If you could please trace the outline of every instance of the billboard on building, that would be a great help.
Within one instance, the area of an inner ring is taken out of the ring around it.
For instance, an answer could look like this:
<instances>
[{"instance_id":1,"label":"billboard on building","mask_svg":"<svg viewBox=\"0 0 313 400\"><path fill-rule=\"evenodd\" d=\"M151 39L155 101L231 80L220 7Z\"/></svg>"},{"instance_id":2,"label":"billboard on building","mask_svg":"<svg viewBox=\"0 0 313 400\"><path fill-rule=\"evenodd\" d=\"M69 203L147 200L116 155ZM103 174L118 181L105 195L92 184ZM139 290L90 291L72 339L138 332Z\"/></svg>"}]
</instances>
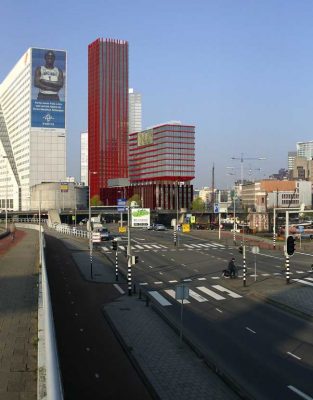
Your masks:
<instances>
[{"instance_id":1,"label":"billboard on building","mask_svg":"<svg viewBox=\"0 0 313 400\"><path fill-rule=\"evenodd\" d=\"M148 129L150 130L143 131L138 133L137 138L137 140L138 146L142 146L152 144L153 142L153 129Z\"/></svg>"},{"instance_id":2,"label":"billboard on building","mask_svg":"<svg viewBox=\"0 0 313 400\"><path fill-rule=\"evenodd\" d=\"M52 129L54 128L65 129L65 117L66 89L65 81L66 75L66 51L44 49L32 48L32 80L31 103L31 126L35 128L45 128Z\"/></svg>"}]
</instances>

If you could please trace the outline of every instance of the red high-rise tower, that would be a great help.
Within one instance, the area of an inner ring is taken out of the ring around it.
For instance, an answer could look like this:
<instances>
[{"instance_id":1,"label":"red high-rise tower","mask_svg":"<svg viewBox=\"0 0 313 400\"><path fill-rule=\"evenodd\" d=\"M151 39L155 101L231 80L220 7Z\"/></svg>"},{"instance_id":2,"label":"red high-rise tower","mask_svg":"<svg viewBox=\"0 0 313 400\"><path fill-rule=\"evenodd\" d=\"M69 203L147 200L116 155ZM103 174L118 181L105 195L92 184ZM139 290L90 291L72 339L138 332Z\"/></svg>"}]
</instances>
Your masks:
<instances>
[{"instance_id":1,"label":"red high-rise tower","mask_svg":"<svg viewBox=\"0 0 313 400\"><path fill-rule=\"evenodd\" d=\"M89 188L91 198L96 195L100 195L102 189L108 187L108 179L128 178L128 41L109 39L98 39L88 46L88 170L90 175Z\"/></svg>"}]
</instances>

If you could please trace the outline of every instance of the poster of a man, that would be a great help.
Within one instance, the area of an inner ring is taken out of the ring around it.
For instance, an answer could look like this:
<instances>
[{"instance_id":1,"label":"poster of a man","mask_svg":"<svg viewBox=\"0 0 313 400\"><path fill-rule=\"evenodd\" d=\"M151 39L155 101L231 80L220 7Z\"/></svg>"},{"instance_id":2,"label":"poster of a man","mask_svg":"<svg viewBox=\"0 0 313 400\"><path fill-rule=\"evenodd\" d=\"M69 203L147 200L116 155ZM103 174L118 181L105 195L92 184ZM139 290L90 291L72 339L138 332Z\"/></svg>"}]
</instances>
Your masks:
<instances>
[{"instance_id":1,"label":"poster of a man","mask_svg":"<svg viewBox=\"0 0 313 400\"><path fill-rule=\"evenodd\" d=\"M34 82L34 86L38 88L39 90L37 98L39 100L45 100L60 101L59 95L59 91L63 88L64 84L64 79L63 70L56 66L55 65L56 56L53 50L49 50L44 53L45 65L39 66L35 69Z\"/></svg>"}]
</instances>

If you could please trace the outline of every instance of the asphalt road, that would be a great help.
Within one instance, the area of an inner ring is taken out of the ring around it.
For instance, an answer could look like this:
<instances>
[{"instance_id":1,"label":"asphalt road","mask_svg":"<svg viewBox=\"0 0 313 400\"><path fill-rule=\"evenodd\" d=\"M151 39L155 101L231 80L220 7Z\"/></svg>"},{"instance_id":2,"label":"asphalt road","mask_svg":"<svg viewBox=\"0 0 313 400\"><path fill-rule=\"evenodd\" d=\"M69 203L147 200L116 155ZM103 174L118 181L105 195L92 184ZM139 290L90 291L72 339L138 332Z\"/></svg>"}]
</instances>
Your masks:
<instances>
[{"instance_id":1,"label":"asphalt road","mask_svg":"<svg viewBox=\"0 0 313 400\"><path fill-rule=\"evenodd\" d=\"M214 241L181 235L178 248L173 247L173 231L160 232L148 231L132 231L133 254L139 255L139 262L132 270L132 278L136 286L153 294L159 301L161 312L179 326L182 306L175 299L175 285L184 282L189 288L189 300L184 303L183 320L184 331L204 354L223 370L227 376L256 399L305 399L309 400L313 398L312 380L313 372L313 324L265 303L257 302L249 296L254 287L258 287L258 291L266 290L269 285L281 287L285 284L284 266L285 262L284 255L277 251L261 250L257 256L247 251L248 287L243 289L241 279L227 280L221 278L221 274L231 256L235 255L238 266L241 260L237 248ZM291 259L292 279L300 279L309 282L312 256L308 253L298 254ZM113 263L115 255L107 244L102 244L103 252ZM119 264L126 274L126 259L119 250ZM123 250L124 243L120 243L119 249Z\"/></svg>"}]
</instances>

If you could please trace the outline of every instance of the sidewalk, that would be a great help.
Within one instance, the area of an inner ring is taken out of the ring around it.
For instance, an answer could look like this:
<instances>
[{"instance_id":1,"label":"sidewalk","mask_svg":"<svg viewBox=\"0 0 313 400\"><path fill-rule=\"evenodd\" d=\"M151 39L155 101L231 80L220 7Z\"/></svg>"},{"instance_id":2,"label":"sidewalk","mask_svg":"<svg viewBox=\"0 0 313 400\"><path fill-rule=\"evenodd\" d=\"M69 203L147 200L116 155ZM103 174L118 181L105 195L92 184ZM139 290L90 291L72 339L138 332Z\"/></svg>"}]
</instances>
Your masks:
<instances>
[{"instance_id":1,"label":"sidewalk","mask_svg":"<svg viewBox=\"0 0 313 400\"><path fill-rule=\"evenodd\" d=\"M0 400L19 400L23 399L32 400L37 398L37 312L38 308L37 269L37 259L36 242L38 234L30 230L25 231L17 230L14 243L9 236L0 241L0 359Z\"/></svg>"}]
</instances>

